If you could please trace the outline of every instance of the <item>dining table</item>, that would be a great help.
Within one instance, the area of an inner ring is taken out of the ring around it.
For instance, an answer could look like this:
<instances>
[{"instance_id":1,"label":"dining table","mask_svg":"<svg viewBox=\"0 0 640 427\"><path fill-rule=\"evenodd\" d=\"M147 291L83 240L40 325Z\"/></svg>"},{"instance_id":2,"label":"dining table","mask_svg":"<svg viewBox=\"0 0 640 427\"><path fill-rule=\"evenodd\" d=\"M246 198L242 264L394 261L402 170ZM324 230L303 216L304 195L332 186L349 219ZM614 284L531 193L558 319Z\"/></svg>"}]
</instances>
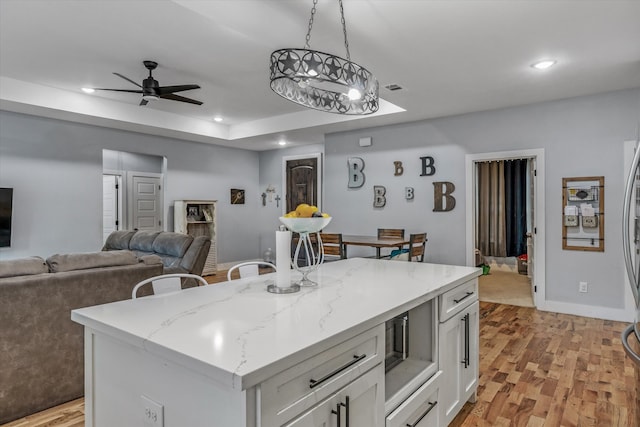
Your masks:
<instances>
[{"instance_id":1,"label":"dining table","mask_svg":"<svg viewBox=\"0 0 640 427\"><path fill-rule=\"evenodd\" d=\"M363 246L374 247L376 250L376 258L381 258L381 248L397 248L401 250L404 246L409 244L410 242L409 238L380 238L376 236L366 235L351 235L343 234L342 239L344 250L344 256L347 257L347 245L358 246Z\"/></svg>"}]
</instances>

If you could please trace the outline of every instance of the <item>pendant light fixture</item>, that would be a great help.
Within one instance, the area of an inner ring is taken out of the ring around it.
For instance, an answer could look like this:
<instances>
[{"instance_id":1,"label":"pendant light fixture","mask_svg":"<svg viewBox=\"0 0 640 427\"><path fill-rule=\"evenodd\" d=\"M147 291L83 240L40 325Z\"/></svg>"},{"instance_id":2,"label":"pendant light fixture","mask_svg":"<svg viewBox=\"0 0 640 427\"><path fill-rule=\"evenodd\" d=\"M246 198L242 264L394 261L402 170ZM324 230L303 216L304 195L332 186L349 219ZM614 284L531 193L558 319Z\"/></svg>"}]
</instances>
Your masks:
<instances>
[{"instance_id":1,"label":"pendant light fixture","mask_svg":"<svg viewBox=\"0 0 640 427\"><path fill-rule=\"evenodd\" d=\"M371 72L365 68L351 61L342 1L338 0L346 50L346 59L327 53L310 49L309 43L318 0L313 1L304 48L286 48L273 51L270 60L270 87L277 94L291 101L312 109L346 115L364 115L376 112L379 108L378 91L378 82Z\"/></svg>"}]
</instances>

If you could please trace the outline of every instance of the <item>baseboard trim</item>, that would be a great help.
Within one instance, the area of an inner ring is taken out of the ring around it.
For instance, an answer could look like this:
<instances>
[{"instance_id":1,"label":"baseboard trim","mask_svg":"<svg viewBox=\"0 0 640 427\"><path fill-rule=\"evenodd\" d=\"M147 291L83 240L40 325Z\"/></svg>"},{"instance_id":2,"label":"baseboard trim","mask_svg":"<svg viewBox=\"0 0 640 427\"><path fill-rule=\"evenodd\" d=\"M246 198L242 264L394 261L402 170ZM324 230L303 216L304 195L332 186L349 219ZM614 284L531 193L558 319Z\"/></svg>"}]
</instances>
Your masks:
<instances>
[{"instance_id":1,"label":"baseboard trim","mask_svg":"<svg viewBox=\"0 0 640 427\"><path fill-rule=\"evenodd\" d=\"M566 314L575 315L585 317L624 322L633 322L634 314L624 309L619 309L607 307L592 306L554 301L545 301L544 304L537 307L538 310Z\"/></svg>"}]
</instances>

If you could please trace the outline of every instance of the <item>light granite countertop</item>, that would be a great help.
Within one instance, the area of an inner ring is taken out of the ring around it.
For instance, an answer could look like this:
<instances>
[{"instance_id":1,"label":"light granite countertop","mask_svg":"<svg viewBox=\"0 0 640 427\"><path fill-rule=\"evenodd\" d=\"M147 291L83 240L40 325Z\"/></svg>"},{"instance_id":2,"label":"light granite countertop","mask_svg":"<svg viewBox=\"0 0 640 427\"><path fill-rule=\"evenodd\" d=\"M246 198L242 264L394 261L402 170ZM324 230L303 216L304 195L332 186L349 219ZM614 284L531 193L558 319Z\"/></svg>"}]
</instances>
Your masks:
<instances>
[{"instance_id":1,"label":"light granite countertop","mask_svg":"<svg viewBox=\"0 0 640 427\"><path fill-rule=\"evenodd\" d=\"M302 287L301 291L293 294L273 294L266 291L267 281L275 279L275 273L185 290L173 294L145 297L75 310L71 314L72 320L92 329L176 363L234 389L243 390L253 386L283 369L375 326L400 313L478 276L481 272L479 268L373 259L353 258L324 264L308 277L319 284L313 287ZM299 274L292 271L292 278L299 278Z\"/></svg>"}]
</instances>

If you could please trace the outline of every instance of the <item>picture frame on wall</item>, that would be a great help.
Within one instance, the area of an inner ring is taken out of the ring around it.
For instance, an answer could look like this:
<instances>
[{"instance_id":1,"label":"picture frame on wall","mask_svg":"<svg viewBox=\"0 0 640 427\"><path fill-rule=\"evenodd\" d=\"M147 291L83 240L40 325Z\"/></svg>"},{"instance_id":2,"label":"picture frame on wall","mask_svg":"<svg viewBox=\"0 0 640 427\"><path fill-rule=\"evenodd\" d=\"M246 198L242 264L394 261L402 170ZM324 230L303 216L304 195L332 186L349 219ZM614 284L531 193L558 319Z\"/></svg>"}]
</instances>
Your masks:
<instances>
[{"instance_id":1,"label":"picture frame on wall","mask_svg":"<svg viewBox=\"0 0 640 427\"><path fill-rule=\"evenodd\" d=\"M230 199L231 204L245 204L245 190L243 189L231 189L231 195Z\"/></svg>"},{"instance_id":2,"label":"picture frame on wall","mask_svg":"<svg viewBox=\"0 0 640 427\"><path fill-rule=\"evenodd\" d=\"M198 220L199 216L199 211L198 206L190 205L192 206L187 206L187 219L193 221L194 221Z\"/></svg>"}]
</instances>

